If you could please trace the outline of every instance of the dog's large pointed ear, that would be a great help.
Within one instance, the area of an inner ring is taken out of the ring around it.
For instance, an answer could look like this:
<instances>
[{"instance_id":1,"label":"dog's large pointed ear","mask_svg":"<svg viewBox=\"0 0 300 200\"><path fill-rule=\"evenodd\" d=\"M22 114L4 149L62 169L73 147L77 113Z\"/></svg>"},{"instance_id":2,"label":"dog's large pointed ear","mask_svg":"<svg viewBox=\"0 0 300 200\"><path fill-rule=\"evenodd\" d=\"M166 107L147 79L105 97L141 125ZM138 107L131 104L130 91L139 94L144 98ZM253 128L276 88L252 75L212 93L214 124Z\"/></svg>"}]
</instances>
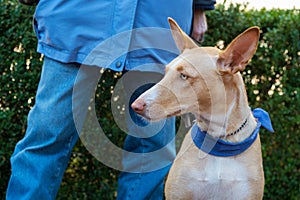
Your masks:
<instances>
[{"instance_id":1,"label":"dog's large pointed ear","mask_svg":"<svg viewBox=\"0 0 300 200\"><path fill-rule=\"evenodd\" d=\"M243 71L251 58L254 54L257 48L259 39L260 31L259 27L254 26L248 29L235 38L228 46L226 49L219 54L218 64L218 68L221 73L225 73L234 74L239 71Z\"/></svg>"},{"instance_id":2,"label":"dog's large pointed ear","mask_svg":"<svg viewBox=\"0 0 300 200\"><path fill-rule=\"evenodd\" d=\"M171 30L174 40L177 46L181 53L182 52L185 50L183 49L190 49L198 47L194 42L179 26L174 19L173 19L169 17L168 20Z\"/></svg>"}]
</instances>

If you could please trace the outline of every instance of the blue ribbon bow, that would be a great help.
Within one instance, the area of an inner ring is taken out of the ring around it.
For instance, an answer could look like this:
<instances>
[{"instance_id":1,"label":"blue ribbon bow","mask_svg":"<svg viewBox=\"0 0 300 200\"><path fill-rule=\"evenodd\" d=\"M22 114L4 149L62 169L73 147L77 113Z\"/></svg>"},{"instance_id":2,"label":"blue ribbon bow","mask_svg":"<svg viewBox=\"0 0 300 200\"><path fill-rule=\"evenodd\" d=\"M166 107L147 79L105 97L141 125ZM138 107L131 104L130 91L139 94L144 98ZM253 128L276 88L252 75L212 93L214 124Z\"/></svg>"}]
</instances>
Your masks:
<instances>
[{"instance_id":1,"label":"blue ribbon bow","mask_svg":"<svg viewBox=\"0 0 300 200\"><path fill-rule=\"evenodd\" d=\"M203 151L211 155L223 157L234 156L240 154L249 148L253 143L257 137L259 131L261 126L262 126L272 133L274 132L270 118L268 113L264 110L260 108L257 108L252 111L255 118L257 118L257 126L253 133L252 133L250 137L241 142L235 143L226 141L221 139L215 138L209 135L205 132L201 131L199 127L195 124L193 125L191 133L192 137L193 140L196 146Z\"/></svg>"}]
</instances>

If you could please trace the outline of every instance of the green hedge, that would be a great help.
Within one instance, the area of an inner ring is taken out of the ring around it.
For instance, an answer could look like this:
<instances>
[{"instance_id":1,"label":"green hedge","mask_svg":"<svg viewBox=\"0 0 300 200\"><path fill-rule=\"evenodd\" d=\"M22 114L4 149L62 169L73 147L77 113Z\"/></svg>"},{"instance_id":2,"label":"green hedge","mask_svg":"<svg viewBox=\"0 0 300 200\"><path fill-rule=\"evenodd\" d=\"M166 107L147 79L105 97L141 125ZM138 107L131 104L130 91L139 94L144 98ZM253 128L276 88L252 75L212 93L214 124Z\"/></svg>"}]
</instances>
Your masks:
<instances>
[{"instance_id":1,"label":"green hedge","mask_svg":"<svg viewBox=\"0 0 300 200\"><path fill-rule=\"evenodd\" d=\"M260 45L252 61L243 73L247 88L250 103L253 108L261 107L269 111L276 132L272 134L262 129L261 134L266 182L264 199L300 199L299 189L300 171L300 163L299 159L300 151L300 125L300 79L299 75L300 69L300 15L299 10L246 10L244 5L232 5L228 8L219 5L216 10L207 13L209 28L204 45L216 45L221 48L226 45L239 33L250 26L255 25L261 27ZM34 7L21 6L17 1L0 0L0 34L0 71L1 77L0 100L0 193L0 199L4 198L8 180L10 175L10 164L9 159L15 145L25 134L27 114L34 103L34 98L41 70L42 60L41 55L36 53L36 40L31 24ZM57 199L114 199L116 191L118 172L101 164L78 142L75 148L68 168L65 174ZM107 116L101 119L102 127L110 133L108 137L121 146L124 136L113 122L110 112L110 86L116 82L118 76L111 72L106 72L104 79L99 86L98 90L101 94L101 105L98 109Z\"/></svg>"}]
</instances>

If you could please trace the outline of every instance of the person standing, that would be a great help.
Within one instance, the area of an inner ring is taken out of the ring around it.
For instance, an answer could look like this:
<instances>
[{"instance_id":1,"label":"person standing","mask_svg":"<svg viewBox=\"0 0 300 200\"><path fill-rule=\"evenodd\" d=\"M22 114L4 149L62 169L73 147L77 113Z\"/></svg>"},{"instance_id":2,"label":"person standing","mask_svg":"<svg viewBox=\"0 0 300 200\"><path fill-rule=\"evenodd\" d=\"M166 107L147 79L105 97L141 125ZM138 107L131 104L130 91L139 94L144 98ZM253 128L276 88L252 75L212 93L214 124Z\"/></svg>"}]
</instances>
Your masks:
<instances>
[{"instance_id":1,"label":"person standing","mask_svg":"<svg viewBox=\"0 0 300 200\"><path fill-rule=\"evenodd\" d=\"M123 1L117 0L108 0L100 1L92 0L86 1L82 0L70 1L54 0L50 1L40 0L37 5L34 17L34 27L38 41L37 51L44 55L42 72L37 91L35 104L28 116L28 123L26 133L23 139L17 143L11 159L12 172L6 195L7 200L24 199L55 199L73 147L78 139L79 130L74 121L74 115L73 111L82 109L93 93L100 77L96 75L100 68L107 68L116 71L130 71L149 63L155 63L161 66L171 61L175 56L159 50L148 49L144 47L132 51L125 52L135 45L136 40L142 39L145 44L154 38L143 37L136 39L132 30L150 27L169 29L167 17L173 17L185 32L189 34L196 40L201 41L207 29L205 10L214 9L215 0L180 0L176 1L142 0ZM169 170L170 164L162 168L144 173L124 172L120 174L117 199L163 199L163 180ZM175 137L174 119L168 119L160 131L154 136L146 139L128 136L124 145L125 149L135 152L150 152L159 148L167 132ZM110 39L125 32L131 33L122 38L122 42ZM75 83L78 88L82 88L76 98L75 105L73 93ZM103 50L98 48L104 41L110 41L109 46ZM123 49L126 54L116 57L116 49ZM84 119L84 112L78 112L79 118ZM170 156L174 158L176 149L170 151ZM91 59L91 54L97 48L97 54ZM77 79L81 68L85 69ZM148 87L142 87L140 93ZM29 4L30 0L22 0ZM172 37L164 35L160 37Z\"/></svg>"}]
</instances>

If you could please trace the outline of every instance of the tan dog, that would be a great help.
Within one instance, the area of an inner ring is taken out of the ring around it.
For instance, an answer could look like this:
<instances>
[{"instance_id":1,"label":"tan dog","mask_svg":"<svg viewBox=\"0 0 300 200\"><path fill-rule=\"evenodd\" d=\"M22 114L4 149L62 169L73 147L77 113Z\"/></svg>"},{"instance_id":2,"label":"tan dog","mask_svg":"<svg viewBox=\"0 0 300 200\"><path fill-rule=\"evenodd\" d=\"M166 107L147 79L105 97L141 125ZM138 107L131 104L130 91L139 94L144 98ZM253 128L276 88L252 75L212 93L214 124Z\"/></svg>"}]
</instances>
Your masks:
<instances>
[{"instance_id":1,"label":"tan dog","mask_svg":"<svg viewBox=\"0 0 300 200\"><path fill-rule=\"evenodd\" d=\"M166 72L164 78L153 87L144 93L132 104L132 108L147 119L156 121L167 117L180 115L186 113L193 113L199 128L214 138L219 138L231 142L241 142L250 136L257 126L257 122L249 108L244 84L240 71L244 70L248 62L256 51L259 38L259 27L251 27L234 39L223 52L215 47L198 47L180 28L175 21L169 18L170 25L175 42L181 54L166 66ZM264 187L264 177L262 163L261 145L259 135L250 147L242 153L235 156L221 157L208 154L202 151L195 145L189 130L183 142L180 150L169 173L165 190L166 198L170 200L181 199L234 199L238 200L245 199L262 199Z\"/></svg>"}]
</instances>

